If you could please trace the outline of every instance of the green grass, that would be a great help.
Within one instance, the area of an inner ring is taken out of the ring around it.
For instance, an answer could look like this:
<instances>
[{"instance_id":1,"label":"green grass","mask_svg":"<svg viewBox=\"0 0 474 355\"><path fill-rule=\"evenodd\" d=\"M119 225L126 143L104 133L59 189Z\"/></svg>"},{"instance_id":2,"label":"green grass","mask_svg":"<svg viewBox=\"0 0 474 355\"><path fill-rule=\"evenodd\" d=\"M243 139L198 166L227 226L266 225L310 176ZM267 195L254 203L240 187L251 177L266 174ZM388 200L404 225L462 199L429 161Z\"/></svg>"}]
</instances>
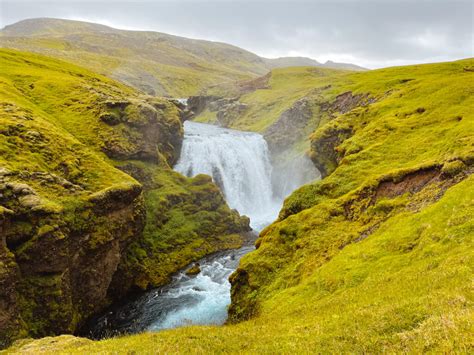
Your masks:
<instances>
[{"instance_id":1,"label":"green grass","mask_svg":"<svg viewBox=\"0 0 474 355\"><path fill-rule=\"evenodd\" d=\"M122 90L121 95L131 95L131 90L122 86L114 87L110 80L96 75L69 64L32 54L27 55L14 51L2 50L1 55L2 65L0 71L0 92L2 99L1 124L4 139L0 140L0 148L2 165L15 171L21 170L25 171L46 170L60 174L74 182L83 184L87 191L96 191L112 185L127 182L136 184L133 179L120 171L111 167L104 155L100 153L101 142L96 133L100 122L96 117L99 107L96 96L92 95L93 89L102 90L104 95L113 95ZM93 81L100 81L96 88L87 86ZM65 96L65 92L72 94ZM108 127L101 127L106 131Z\"/></svg>"}]
</instances>

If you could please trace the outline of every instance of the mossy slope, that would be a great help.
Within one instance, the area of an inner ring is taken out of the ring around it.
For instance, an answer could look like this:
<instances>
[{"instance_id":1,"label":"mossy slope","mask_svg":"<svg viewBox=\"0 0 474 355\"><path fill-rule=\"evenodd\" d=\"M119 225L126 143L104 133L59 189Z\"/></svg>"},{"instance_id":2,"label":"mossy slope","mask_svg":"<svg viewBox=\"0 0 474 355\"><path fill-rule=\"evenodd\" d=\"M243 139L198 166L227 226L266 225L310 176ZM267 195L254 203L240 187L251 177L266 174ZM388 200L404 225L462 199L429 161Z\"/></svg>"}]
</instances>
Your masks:
<instances>
[{"instance_id":1,"label":"mossy slope","mask_svg":"<svg viewBox=\"0 0 474 355\"><path fill-rule=\"evenodd\" d=\"M182 139L182 128L179 108L168 100L140 95L135 90L71 64L35 54L1 49L0 54L0 110L0 278L2 293L0 339L3 344L19 336L40 336L74 331L90 316L118 297L127 293L133 286L146 287L164 283L170 275L184 265L210 252L239 245L243 238L237 234L248 229L248 221L229 209L215 185L204 177L193 179L184 178L170 169L177 157ZM155 276L144 285L141 273L145 267L153 270ZM123 272L124 264L128 267L125 282ZM154 247L167 242L167 248Z\"/></svg>"},{"instance_id":2,"label":"mossy slope","mask_svg":"<svg viewBox=\"0 0 474 355\"><path fill-rule=\"evenodd\" d=\"M457 62L404 67L347 75L330 81L327 90L335 96L333 107L344 92L346 96L371 98L339 115L333 111L311 137L311 154L327 177L319 182L301 187L286 200L278 221L261 233L257 251L244 258L238 271L233 277L233 302L230 314L237 320L286 308L303 307L304 300L311 299L315 311L308 317L322 320L325 313L328 319L316 323L327 330L321 334L321 341L334 341L337 331L342 343L353 344L355 349L370 351L395 346L402 335L416 338L431 326L440 327L430 323L437 317L451 317L450 297L463 299L462 316L452 325L459 328L459 334L450 334L446 341L452 346L459 342L460 349L468 345L467 320L472 311L472 294L469 290L469 273L473 267L472 219L468 217L472 212L472 164L474 160L474 125L473 106L474 78L470 70L472 59ZM448 283L445 277L449 270L459 273ZM371 314L370 302L376 302L377 315ZM453 191L450 198L438 201L445 192ZM429 346L444 346L444 342L439 339ZM358 313L368 321L349 318ZM419 279L425 272L429 268L425 280ZM341 332L352 328L345 337ZM325 328L334 323L334 329Z\"/></svg>"}]
</instances>

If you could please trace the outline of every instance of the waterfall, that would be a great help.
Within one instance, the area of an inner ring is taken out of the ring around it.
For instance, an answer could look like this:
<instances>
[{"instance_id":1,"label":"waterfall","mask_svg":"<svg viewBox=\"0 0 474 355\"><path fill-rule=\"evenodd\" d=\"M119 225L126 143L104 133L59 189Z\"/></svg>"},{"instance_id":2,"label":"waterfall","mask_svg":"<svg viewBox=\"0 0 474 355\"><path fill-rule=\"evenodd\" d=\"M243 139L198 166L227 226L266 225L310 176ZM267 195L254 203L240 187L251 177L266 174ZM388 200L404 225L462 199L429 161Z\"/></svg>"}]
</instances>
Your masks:
<instances>
[{"instance_id":1,"label":"waterfall","mask_svg":"<svg viewBox=\"0 0 474 355\"><path fill-rule=\"evenodd\" d=\"M277 216L282 200L274 198L272 186L272 167L270 161L268 148L265 140L260 134L226 129L210 125L186 121L184 125L185 133L180 159L173 169L187 176L194 176L201 173L212 176L214 182L219 185L230 207L238 210L240 214L250 217L252 228L258 231L273 221Z\"/></svg>"},{"instance_id":2,"label":"waterfall","mask_svg":"<svg viewBox=\"0 0 474 355\"><path fill-rule=\"evenodd\" d=\"M251 219L251 226L258 231L275 220L284 197L297 187L318 177L318 172L306 156L288 158L277 163L272 171L267 145L263 137L259 134L221 128L214 126L186 121L184 125L185 135L180 158L174 169L185 175L192 176L202 173L210 175L223 192L228 204ZM241 257L252 250L254 246L246 246L238 250L230 250L200 260L201 272L195 276L190 276L183 272L176 274L169 285L155 290L151 290L132 302L122 305L98 318L90 331L94 338L101 338L115 334L154 331L193 324L222 324L227 319L227 307L230 302L230 284L227 279L237 266Z\"/></svg>"}]
</instances>

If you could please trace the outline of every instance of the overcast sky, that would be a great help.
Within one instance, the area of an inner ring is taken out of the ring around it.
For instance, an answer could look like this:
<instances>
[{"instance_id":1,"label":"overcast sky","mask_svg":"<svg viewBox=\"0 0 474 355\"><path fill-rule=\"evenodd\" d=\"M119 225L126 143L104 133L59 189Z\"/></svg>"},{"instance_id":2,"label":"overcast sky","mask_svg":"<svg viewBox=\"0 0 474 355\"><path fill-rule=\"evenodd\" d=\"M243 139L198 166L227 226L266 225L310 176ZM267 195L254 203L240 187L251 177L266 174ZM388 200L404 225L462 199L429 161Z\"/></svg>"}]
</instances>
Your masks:
<instances>
[{"instance_id":1,"label":"overcast sky","mask_svg":"<svg viewBox=\"0 0 474 355\"><path fill-rule=\"evenodd\" d=\"M153 30L188 37L220 41L230 43L246 49L265 57L296 56L308 56L323 62L329 60L354 63L370 68L405 64L451 60L473 56L473 34L474 0L347 0L343 1L295 0L291 1L249 0L147 0L136 1L84 0L80 1L0 0L0 27L28 18L41 17L53 17L97 22L117 28L139 30Z\"/></svg>"}]
</instances>

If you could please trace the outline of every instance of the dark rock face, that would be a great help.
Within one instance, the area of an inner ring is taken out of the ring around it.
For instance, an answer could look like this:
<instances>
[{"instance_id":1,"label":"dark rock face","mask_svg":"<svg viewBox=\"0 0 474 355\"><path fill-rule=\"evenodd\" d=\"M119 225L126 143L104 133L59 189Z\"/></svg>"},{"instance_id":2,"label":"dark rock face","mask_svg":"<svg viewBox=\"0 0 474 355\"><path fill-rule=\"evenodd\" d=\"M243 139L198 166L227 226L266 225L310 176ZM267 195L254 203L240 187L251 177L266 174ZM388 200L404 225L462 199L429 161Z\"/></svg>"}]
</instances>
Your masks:
<instances>
[{"instance_id":1,"label":"dark rock face","mask_svg":"<svg viewBox=\"0 0 474 355\"><path fill-rule=\"evenodd\" d=\"M228 310L229 317L228 322L235 323L249 319L257 313L257 307L256 302L246 300L245 295L257 289L257 286L251 284L249 273L246 269L239 268L230 276L229 280L232 286L231 291L231 303Z\"/></svg>"},{"instance_id":2,"label":"dark rock face","mask_svg":"<svg viewBox=\"0 0 474 355\"><path fill-rule=\"evenodd\" d=\"M345 140L353 135L353 128L349 126L341 126L332 122L324 127L324 129L319 131L311 137L311 148L310 157L317 168L321 173L322 178L329 175L337 166L345 154L337 150L337 147ZM335 118L337 114L344 114L358 107L364 107L375 102L375 98L369 96L369 94L360 94L354 95L349 91L337 96L333 102L327 102L320 105L321 110L327 114L331 120Z\"/></svg>"},{"instance_id":3,"label":"dark rock face","mask_svg":"<svg viewBox=\"0 0 474 355\"><path fill-rule=\"evenodd\" d=\"M206 110L212 112L216 112L217 122L221 127L230 127L235 119L236 119L247 109L247 105L239 102L237 98L226 98L215 96L193 96L188 99L188 111L189 113L188 118L194 117Z\"/></svg>"},{"instance_id":4,"label":"dark rock face","mask_svg":"<svg viewBox=\"0 0 474 355\"><path fill-rule=\"evenodd\" d=\"M11 337L18 332L21 327L19 319L18 298L17 290L19 277L19 270L13 255L8 249L6 243L6 233L10 226L10 221L13 214L13 211L0 207L0 263L3 267L0 276L0 325L0 348L8 344L5 342Z\"/></svg>"},{"instance_id":5,"label":"dark rock face","mask_svg":"<svg viewBox=\"0 0 474 355\"><path fill-rule=\"evenodd\" d=\"M176 119L176 115L170 112L170 106L175 106L170 102L152 98L141 100L119 101L105 101L103 111L99 117L101 121L121 131L120 134L126 136L126 144L112 136L104 139L103 151L111 158L121 160L127 160L132 159L148 161L157 163L163 158L170 165L175 163L179 155L183 134L180 120Z\"/></svg>"},{"instance_id":6,"label":"dark rock face","mask_svg":"<svg viewBox=\"0 0 474 355\"><path fill-rule=\"evenodd\" d=\"M316 138L311 141L311 150L310 157L316 167L320 171L322 178L328 175L335 169L342 158L342 156L336 149L343 141L351 136L353 132L351 128L346 128L332 127L325 130Z\"/></svg>"},{"instance_id":7,"label":"dark rock face","mask_svg":"<svg viewBox=\"0 0 474 355\"><path fill-rule=\"evenodd\" d=\"M0 178L0 209L0 229L2 237L0 247L0 261L7 267L0 277L1 291L2 295L0 303L0 338L5 342L24 327L24 323L28 324L28 335L35 336L72 332L89 316L98 311L108 304L107 292L113 276L128 245L140 235L144 225L145 213L141 188L138 184L121 188L106 190L91 195L87 201L78 204L71 210L53 204L40 195L28 184L15 182L18 177L14 175ZM50 183L51 188L55 187L54 183Z\"/></svg>"},{"instance_id":8,"label":"dark rock face","mask_svg":"<svg viewBox=\"0 0 474 355\"><path fill-rule=\"evenodd\" d=\"M277 154L287 149L296 142L301 139L304 132L304 130L312 116L312 110L308 99L304 98L295 102L291 108L282 113L278 120L274 123L264 132L264 136L269 145L270 150L275 154Z\"/></svg>"},{"instance_id":9,"label":"dark rock face","mask_svg":"<svg viewBox=\"0 0 474 355\"><path fill-rule=\"evenodd\" d=\"M188 98L187 105L188 110L192 112L196 116L203 112L208 106L209 104L223 98L216 96L192 96Z\"/></svg>"}]
</instances>

